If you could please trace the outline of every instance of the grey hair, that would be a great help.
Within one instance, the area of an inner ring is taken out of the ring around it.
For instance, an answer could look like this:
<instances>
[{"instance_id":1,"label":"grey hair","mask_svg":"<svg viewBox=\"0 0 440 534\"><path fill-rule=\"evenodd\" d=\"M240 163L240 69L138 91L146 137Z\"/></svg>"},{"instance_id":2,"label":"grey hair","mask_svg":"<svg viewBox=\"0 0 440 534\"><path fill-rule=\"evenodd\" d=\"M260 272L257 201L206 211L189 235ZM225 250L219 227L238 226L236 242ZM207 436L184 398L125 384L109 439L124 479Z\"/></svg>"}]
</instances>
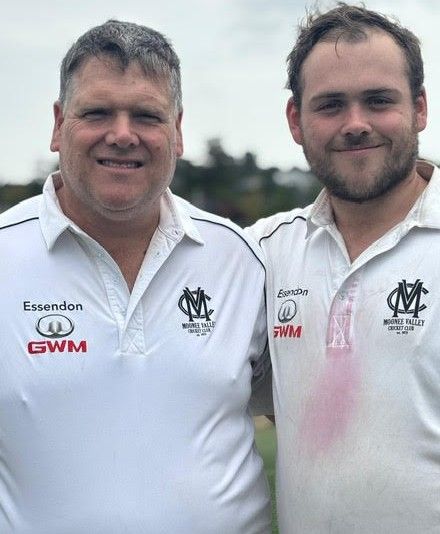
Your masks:
<instances>
[{"instance_id":1,"label":"grey hair","mask_svg":"<svg viewBox=\"0 0 440 534\"><path fill-rule=\"evenodd\" d=\"M176 112L182 112L182 97L180 67L180 61L171 44L165 36L155 30L138 24L111 19L101 25L92 28L78 38L68 51L61 63L59 99L64 108L72 90L73 75L88 58L95 57L105 57L117 60L123 69L127 68L130 62L137 61L143 69L146 75L160 79L167 78L170 94L174 101Z\"/></svg>"}]
</instances>

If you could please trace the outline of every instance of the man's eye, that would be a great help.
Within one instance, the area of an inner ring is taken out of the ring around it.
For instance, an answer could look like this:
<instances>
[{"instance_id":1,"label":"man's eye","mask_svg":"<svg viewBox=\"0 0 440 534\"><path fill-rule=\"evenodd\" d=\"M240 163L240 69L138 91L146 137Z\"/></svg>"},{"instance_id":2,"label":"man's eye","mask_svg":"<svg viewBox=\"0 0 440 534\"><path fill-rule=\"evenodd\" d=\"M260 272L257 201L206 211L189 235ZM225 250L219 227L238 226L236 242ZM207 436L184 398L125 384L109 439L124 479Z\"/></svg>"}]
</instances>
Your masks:
<instances>
[{"instance_id":1,"label":"man's eye","mask_svg":"<svg viewBox=\"0 0 440 534\"><path fill-rule=\"evenodd\" d=\"M156 123L161 122L161 121L160 117L154 114L148 113L140 113L135 115L136 119L142 122L149 123Z\"/></svg>"},{"instance_id":2,"label":"man's eye","mask_svg":"<svg viewBox=\"0 0 440 534\"><path fill-rule=\"evenodd\" d=\"M87 119L94 120L96 120L104 118L108 116L108 114L105 110L97 109L95 110L88 110L83 113L83 117Z\"/></svg>"},{"instance_id":3,"label":"man's eye","mask_svg":"<svg viewBox=\"0 0 440 534\"><path fill-rule=\"evenodd\" d=\"M329 101L323 103L318 106L318 111L326 113L329 113L334 112L342 108L342 102L338 101Z\"/></svg>"},{"instance_id":4,"label":"man's eye","mask_svg":"<svg viewBox=\"0 0 440 534\"><path fill-rule=\"evenodd\" d=\"M375 97L370 99L369 98L368 104L372 107L376 107L378 108L387 106L391 104L393 102L389 99L384 97Z\"/></svg>"}]
</instances>

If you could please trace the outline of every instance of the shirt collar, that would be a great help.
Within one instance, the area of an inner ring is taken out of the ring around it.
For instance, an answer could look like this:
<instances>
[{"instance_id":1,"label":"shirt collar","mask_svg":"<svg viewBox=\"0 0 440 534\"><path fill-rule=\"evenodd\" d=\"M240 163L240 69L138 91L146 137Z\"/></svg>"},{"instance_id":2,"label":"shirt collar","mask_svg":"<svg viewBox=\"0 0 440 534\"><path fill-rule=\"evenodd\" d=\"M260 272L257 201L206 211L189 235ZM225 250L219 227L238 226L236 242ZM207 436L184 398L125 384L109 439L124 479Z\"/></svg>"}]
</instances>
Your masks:
<instances>
[{"instance_id":1,"label":"shirt collar","mask_svg":"<svg viewBox=\"0 0 440 534\"><path fill-rule=\"evenodd\" d=\"M65 216L61 209L56 193L55 183L59 177L59 173L52 173L47 179L44 184L42 193L43 193L39 216L42 232L48 249L51 250L60 235L64 233L68 229L74 226L73 222Z\"/></svg>"},{"instance_id":2,"label":"shirt collar","mask_svg":"<svg viewBox=\"0 0 440 534\"><path fill-rule=\"evenodd\" d=\"M417 165L417 172L429 183L407 215L404 220L413 226L440 228L440 170L433 164L427 161L418 160ZM325 187L319 194L312 206L307 216L307 234L309 235L319 228L323 228L330 225L334 224L334 220L328 192Z\"/></svg>"},{"instance_id":3,"label":"shirt collar","mask_svg":"<svg viewBox=\"0 0 440 534\"><path fill-rule=\"evenodd\" d=\"M43 195L39 213L41 228L48 250L51 250L60 236L68 230L71 231L80 237L86 236L85 232L81 229L63 213L56 194L57 184L60 178L59 170L48 177L43 187ZM161 198L159 223L158 230L174 241L180 241L185 235L199 244L205 244L199 232L191 218L184 202L175 197L171 191L167 189Z\"/></svg>"},{"instance_id":4,"label":"shirt collar","mask_svg":"<svg viewBox=\"0 0 440 534\"><path fill-rule=\"evenodd\" d=\"M422 177L429 182L427 186L411 211L409 215L412 216L415 225L422 227L435 228L440 228L440 169L433 164L427 161L419 161L417 170Z\"/></svg>"},{"instance_id":5,"label":"shirt collar","mask_svg":"<svg viewBox=\"0 0 440 534\"><path fill-rule=\"evenodd\" d=\"M172 239L176 240L176 236L180 240L185 235L194 241L200 244L204 244L204 241L190 216L188 208L190 204L175 196L168 187L162 196L161 201L160 211L159 230Z\"/></svg>"},{"instance_id":6,"label":"shirt collar","mask_svg":"<svg viewBox=\"0 0 440 534\"><path fill-rule=\"evenodd\" d=\"M333 223L334 220L328 192L327 192L326 188L323 188L316 199L311 208L307 216L307 220L308 234L311 234L315 230L320 227L325 227Z\"/></svg>"}]
</instances>

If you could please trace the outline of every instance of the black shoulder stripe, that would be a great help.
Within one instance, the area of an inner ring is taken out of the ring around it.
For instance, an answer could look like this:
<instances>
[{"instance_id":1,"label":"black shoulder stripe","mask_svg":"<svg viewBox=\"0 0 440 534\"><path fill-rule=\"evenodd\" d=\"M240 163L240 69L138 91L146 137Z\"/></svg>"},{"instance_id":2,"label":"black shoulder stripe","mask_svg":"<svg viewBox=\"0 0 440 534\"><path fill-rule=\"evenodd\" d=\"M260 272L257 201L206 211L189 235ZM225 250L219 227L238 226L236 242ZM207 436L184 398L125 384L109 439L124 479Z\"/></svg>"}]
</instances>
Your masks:
<instances>
[{"instance_id":1,"label":"black shoulder stripe","mask_svg":"<svg viewBox=\"0 0 440 534\"><path fill-rule=\"evenodd\" d=\"M190 215L191 219L203 222L205 222L221 226L229 230L238 236L246 245L260 264L261 264L264 270L265 271L266 271L265 266L255 253L252 248L246 240L237 232L232 228L226 225L216 221L212 221L207 219L199 218Z\"/></svg>"},{"instance_id":2,"label":"black shoulder stripe","mask_svg":"<svg viewBox=\"0 0 440 534\"><path fill-rule=\"evenodd\" d=\"M285 221L280 223L270 234L263 236L260 238L259 243L260 244L263 239L267 239L273 235L281 226L291 224L297 219L301 219L305 221L306 221L306 218L302 216L295 216L293 220L289 221Z\"/></svg>"},{"instance_id":3,"label":"black shoulder stripe","mask_svg":"<svg viewBox=\"0 0 440 534\"><path fill-rule=\"evenodd\" d=\"M38 218L40 217L34 217L26 219L25 219L21 221L3 226L0 226L0 230L15 226L27 222L40 219Z\"/></svg>"}]
</instances>

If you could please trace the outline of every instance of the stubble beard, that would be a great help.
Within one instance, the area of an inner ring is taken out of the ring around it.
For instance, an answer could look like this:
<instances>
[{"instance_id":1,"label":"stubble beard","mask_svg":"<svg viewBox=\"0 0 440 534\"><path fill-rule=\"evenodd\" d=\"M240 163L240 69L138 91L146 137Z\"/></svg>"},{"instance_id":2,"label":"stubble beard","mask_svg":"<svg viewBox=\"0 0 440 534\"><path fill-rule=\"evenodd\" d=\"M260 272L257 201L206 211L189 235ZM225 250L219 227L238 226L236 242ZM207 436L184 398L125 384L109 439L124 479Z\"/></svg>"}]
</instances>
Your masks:
<instances>
[{"instance_id":1,"label":"stubble beard","mask_svg":"<svg viewBox=\"0 0 440 534\"><path fill-rule=\"evenodd\" d=\"M78 215L87 213L90 220L97 218L111 222L128 222L138 220L154 218L159 208L160 199L172 180L175 171L176 163L175 159L169 164L169 168L164 169L163 174L168 178L159 184L151 181L155 186L144 191L137 198L135 202L130 202L126 205L120 204L116 196L114 200L102 197L93 187L93 179L88 170L79 169L72 160L60 153L59 164L62 187L58 192L58 196L62 210L72 221L82 227ZM123 175L121 182L127 180Z\"/></svg>"},{"instance_id":2,"label":"stubble beard","mask_svg":"<svg viewBox=\"0 0 440 534\"><path fill-rule=\"evenodd\" d=\"M330 153L325 153L324 155L318 154L311 148L311 143L304 141L303 150L312 172L326 188L330 194L340 199L351 202L360 203L383 196L407 178L414 168L418 155L418 135L413 121L411 128L407 131L405 136L386 157L382 166L374 175L368 175L367 162L363 161L359 162L359 176L364 175L364 179L358 182L348 179L337 171L331 160Z\"/></svg>"}]
</instances>

